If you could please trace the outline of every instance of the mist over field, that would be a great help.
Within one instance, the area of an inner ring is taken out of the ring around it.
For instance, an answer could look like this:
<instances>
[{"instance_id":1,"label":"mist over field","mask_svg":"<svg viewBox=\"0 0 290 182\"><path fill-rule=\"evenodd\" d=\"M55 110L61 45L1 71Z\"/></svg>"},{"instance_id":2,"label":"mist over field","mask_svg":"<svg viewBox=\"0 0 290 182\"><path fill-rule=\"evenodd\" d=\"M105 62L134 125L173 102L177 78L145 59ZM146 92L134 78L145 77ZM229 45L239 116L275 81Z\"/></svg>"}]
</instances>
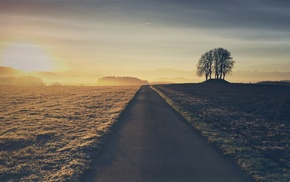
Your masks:
<instances>
[{"instance_id":1,"label":"mist over field","mask_svg":"<svg viewBox=\"0 0 290 182\"><path fill-rule=\"evenodd\" d=\"M290 181L290 124L290 89L290 0L284 0L176 0L7 0L0 0L0 181L78 181L83 173L93 167L92 162L105 142L112 128L142 87L144 92L139 100L144 106L132 105L140 110L127 115L127 121L134 117L147 124L147 115L152 124L166 122L163 116L156 112L156 108L168 112L177 117L183 116L200 134L207 138L200 143L214 145L218 150L217 155L226 155L248 175L257 181ZM137 170L131 174L141 180L146 172L138 157ZM131 137L135 143L141 144L150 133L143 124L144 133L138 133L141 137ZM165 171L163 158L171 155L161 155L157 168ZM168 105L158 108L162 100L152 89L156 91L177 113L172 110ZM166 140L171 139L168 134L164 136L156 135L152 143L156 142L156 137ZM147 157L144 161L149 161L149 171L156 172ZM164 125L149 128L160 132ZM183 174L181 161L179 166L172 165ZM151 154L155 157L155 149L147 146ZM175 156L165 162L179 162ZM176 149L168 152L183 154ZM132 145L124 150L137 149ZM148 100L154 105L148 107ZM187 143L178 141L177 145ZM124 167L117 171L128 170ZM151 100L160 100L157 104Z\"/></svg>"}]
</instances>

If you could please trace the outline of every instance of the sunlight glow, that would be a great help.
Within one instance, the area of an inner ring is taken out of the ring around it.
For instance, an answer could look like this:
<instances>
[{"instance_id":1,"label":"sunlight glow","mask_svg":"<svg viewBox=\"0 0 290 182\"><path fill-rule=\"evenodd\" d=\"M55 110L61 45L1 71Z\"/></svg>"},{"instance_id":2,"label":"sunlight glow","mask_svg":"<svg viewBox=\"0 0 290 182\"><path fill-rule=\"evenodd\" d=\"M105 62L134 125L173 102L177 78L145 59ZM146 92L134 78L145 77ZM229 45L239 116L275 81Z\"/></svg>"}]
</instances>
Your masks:
<instances>
[{"instance_id":1,"label":"sunlight glow","mask_svg":"<svg viewBox=\"0 0 290 182\"><path fill-rule=\"evenodd\" d=\"M42 47L32 43L20 42L16 43L14 43L7 46L3 51L1 57L1 65L29 72L34 71L53 71L54 69L54 60L52 56L44 49Z\"/></svg>"}]
</instances>

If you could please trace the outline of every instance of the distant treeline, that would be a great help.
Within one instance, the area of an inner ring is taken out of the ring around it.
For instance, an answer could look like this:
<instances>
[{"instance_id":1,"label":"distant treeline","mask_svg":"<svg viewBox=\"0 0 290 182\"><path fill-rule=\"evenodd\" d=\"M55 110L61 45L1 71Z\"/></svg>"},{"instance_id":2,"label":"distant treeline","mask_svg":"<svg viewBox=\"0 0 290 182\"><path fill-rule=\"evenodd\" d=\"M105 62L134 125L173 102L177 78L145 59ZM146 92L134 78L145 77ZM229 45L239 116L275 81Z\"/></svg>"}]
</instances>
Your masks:
<instances>
[{"instance_id":1,"label":"distant treeline","mask_svg":"<svg viewBox=\"0 0 290 182\"><path fill-rule=\"evenodd\" d=\"M266 81L258 82L258 84L271 85L286 86L290 86L290 80L287 80L283 81Z\"/></svg>"},{"instance_id":2,"label":"distant treeline","mask_svg":"<svg viewBox=\"0 0 290 182\"><path fill-rule=\"evenodd\" d=\"M0 86L46 86L44 82L39 78L30 76L20 76L18 77L12 76L8 77L0 77Z\"/></svg>"},{"instance_id":3,"label":"distant treeline","mask_svg":"<svg viewBox=\"0 0 290 182\"><path fill-rule=\"evenodd\" d=\"M148 81L139 79L134 77L122 77L110 76L106 76L108 77L104 77L100 79L99 78L98 84L104 86L110 86L108 85L115 86L119 86L136 85L147 85L149 84Z\"/></svg>"}]
</instances>

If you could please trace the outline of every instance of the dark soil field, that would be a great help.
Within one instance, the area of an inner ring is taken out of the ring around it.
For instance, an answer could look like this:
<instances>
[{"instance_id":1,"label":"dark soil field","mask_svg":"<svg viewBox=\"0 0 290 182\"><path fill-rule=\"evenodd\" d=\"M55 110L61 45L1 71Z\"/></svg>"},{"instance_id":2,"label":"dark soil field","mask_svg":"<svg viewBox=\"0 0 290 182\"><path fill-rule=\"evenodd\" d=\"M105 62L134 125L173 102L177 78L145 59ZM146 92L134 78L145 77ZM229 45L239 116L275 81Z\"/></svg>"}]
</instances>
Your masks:
<instances>
[{"instance_id":1,"label":"dark soil field","mask_svg":"<svg viewBox=\"0 0 290 182\"><path fill-rule=\"evenodd\" d=\"M158 85L154 87L161 96L172 106L179 112L212 143L216 145L222 152L231 158L244 170L258 181L290 181L290 87L270 85L246 84L214 83L202 83L198 84L186 84Z\"/></svg>"}]
</instances>

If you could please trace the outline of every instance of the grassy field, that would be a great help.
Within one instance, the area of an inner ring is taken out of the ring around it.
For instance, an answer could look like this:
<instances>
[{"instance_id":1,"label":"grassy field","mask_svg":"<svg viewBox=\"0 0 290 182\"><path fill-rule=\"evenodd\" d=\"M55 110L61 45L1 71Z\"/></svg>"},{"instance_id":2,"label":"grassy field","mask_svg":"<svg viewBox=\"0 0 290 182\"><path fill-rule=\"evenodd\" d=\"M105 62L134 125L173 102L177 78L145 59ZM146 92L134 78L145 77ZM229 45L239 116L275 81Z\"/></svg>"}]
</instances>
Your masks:
<instances>
[{"instance_id":1,"label":"grassy field","mask_svg":"<svg viewBox=\"0 0 290 182\"><path fill-rule=\"evenodd\" d=\"M139 88L135 87L40 87L36 88L14 87L0 87L0 181L75 181L88 167L92 157L92 154L96 153L102 137L104 136Z\"/></svg>"},{"instance_id":2,"label":"grassy field","mask_svg":"<svg viewBox=\"0 0 290 182\"><path fill-rule=\"evenodd\" d=\"M166 101L207 138L212 143L217 146L223 153L231 158L245 171L258 181L290 181L290 87L249 84L211 84L203 83L204 84L157 85L153 87Z\"/></svg>"}]
</instances>

